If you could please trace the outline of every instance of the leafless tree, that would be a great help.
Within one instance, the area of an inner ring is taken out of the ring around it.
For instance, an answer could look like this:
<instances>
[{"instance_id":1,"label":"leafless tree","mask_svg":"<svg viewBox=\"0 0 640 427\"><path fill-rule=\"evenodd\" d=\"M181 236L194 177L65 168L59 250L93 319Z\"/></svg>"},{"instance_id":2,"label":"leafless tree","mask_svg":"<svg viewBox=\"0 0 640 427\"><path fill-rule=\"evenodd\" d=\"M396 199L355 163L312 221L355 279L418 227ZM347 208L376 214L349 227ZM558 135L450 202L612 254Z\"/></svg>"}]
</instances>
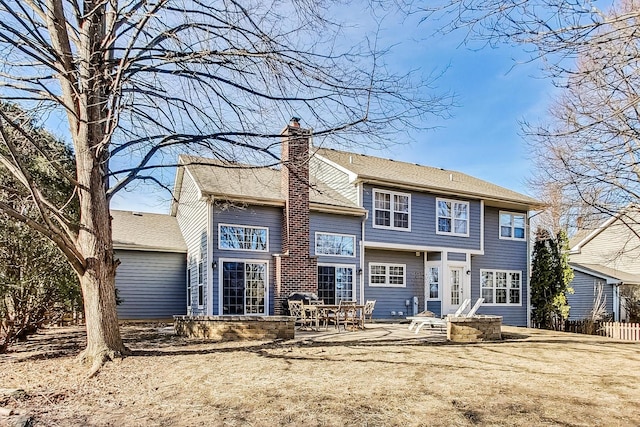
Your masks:
<instances>
[{"instance_id":1,"label":"leafless tree","mask_svg":"<svg viewBox=\"0 0 640 427\"><path fill-rule=\"evenodd\" d=\"M524 123L524 131L531 143L532 156L536 164L536 175L531 179L542 198L553 204L552 227L563 225L588 227L601 222L603 218L640 203L640 170L638 166L639 99L640 31L640 2L636 0L618 0L607 10L599 9L593 0L445 0L425 11L429 16L447 20L443 30L466 29L470 39L477 38L491 44L505 42L528 46L530 55L524 60L540 60L544 72L560 89L559 95L550 109L548 118L541 124Z\"/></svg>"},{"instance_id":2,"label":"leafless tree","mask_svg":"<svg viewBox=\"0 0 640 427\"><path fill-rule=\"evenodd\" d=\"M0 209L52 239L62 251L80 278L85 307L88 343L82 359L92 363L95 371L108 359L127 353L118 329L114 284L117 262L113 255L109 203L113 195L137 179L165 184L156 169L175 165L175 152L205 153L227 161L251 159L265 165L279 163L277 130L294 114L303 117L317 139L332 133L356 141L385 142L389 132L417 124L427 113L443 113L448 99L432 95L429 81L416 82L408 75L396 75L389 71L375 36L358 40L340 39L341 26L326 18L333 3L313 0L290 1L188 0L126 1L110 0L0 0L0 100L17 103L32 114L67 121L77 163L77 175L64 177L75 185L80 208L79 224L70 220L63 207L45 198L23 165L23 160L7 142L10 155L0 157L0 165L13 173L29 192L40 215L39 220L29 219L0 199ZM3 115L0 119L20 132L20 124Z\"/></svg>"}]
</instances>

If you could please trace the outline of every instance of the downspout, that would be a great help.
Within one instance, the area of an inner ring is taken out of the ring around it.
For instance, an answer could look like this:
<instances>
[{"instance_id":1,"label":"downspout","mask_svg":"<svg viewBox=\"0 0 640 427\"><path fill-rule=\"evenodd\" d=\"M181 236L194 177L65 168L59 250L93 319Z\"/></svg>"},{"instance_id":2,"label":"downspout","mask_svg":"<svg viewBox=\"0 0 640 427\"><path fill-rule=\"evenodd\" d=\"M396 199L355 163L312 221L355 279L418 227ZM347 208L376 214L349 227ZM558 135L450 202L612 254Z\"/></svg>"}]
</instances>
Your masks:
<instances>
[{"instance_id":1,"label":"downspout","mask_svg":"<svg viewBox=\"0 0 640 427\"><path fill-rule=\"evenodd\" d=\"M213 292L214 280L213 273L214 275L213 262L213 237L214 239L213 229L214 199L213 196L207 200L207 262L206 262L208 274L207 275L207 306L206 311L209 316L213 316Z\"/></svg>"},{"instance_id":2,"label":"downspout","mask_svg":"<svg viewBox=\"0 0 640 427\"><path fill-rule=\"evenodd\" d=\"M366 241L365 234L366 222L368 219L369 213L367 210L361 222L361 232L360 255L360 263L359 270L361 273L359 278L360 288L360 300L364 305L365 299L364 284L365 280L364 278L366 273L365 270L365 246L364 242ZM357 202L358 206L364 208L363 203L363 186L361 182L357 186L357 195L358 199Z\"/></svg>"}]
</instances>

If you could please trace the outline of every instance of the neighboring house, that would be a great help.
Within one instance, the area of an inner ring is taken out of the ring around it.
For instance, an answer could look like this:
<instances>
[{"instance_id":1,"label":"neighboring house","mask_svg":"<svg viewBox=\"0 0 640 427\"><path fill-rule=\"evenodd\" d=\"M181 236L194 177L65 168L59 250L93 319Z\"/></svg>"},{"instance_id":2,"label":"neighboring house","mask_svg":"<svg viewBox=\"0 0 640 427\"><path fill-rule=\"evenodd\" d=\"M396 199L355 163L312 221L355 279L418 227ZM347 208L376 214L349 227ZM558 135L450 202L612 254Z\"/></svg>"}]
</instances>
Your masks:
<instances>
[{"instance_id":1,"label":"neighboring house","mask_svg":"<svg viewBox=\"0 0 640 427\"><path fill-rule=\"evenodd\" d=\"M640 227L639 223L640 215L634 208L629 208L610 218L597 228L593 230L581 230L570 241L570 265L574 270L575 276L571 285L575 293L567 295L568 304L571 306L569 318L573 320L589 317L594 305L594 301L599 287L602 287L606 311L614 316L614 321L623 321L627 319L620 291L625 287L640 286Z\"/></svg>"},{"instance_id":2,"label":"neighboring house","mask_svg":"<svg viewBox=\"0 0 640 427\"><path fill-rule=\"evenodd\" d=\"M122 303L117 306L119 320L147 319L171 319L173 315L186 314L185 285L186 257L187 249L175 217L165 215L111 210L115 256L120 262L116 272L116 287Z\"/></svg>"},{"instance_id":3,"label":"neighboring house","mask_svg":"<svg viewBox=\"0 0 640 427\"><path fill-rule=\"evenodd\" d=\"M377 300L374 318L399 318L427 309L441 315L454 312L463 299L486 298L478 313L504 316L504 324L527 326L529 306L528 211L540 205L535 199L461 173L341 151L310 147L310 133L294 123L283 130L283 165L281 169L249 168L210 159L180 156L170 216L176 219L187 247L187 312L196 315L224 315L229 314L268 315L281 314L287 297L292 292L314 292L328 304L342 300Z\"/></svg>"}]
</instances>

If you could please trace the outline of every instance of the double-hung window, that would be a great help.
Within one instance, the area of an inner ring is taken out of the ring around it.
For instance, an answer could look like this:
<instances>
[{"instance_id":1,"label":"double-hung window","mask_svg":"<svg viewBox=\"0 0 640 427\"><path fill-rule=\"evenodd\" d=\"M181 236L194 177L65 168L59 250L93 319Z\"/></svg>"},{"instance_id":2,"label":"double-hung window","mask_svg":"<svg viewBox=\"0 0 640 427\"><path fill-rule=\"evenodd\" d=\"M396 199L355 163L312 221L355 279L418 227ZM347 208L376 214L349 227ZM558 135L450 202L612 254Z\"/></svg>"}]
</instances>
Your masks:
<instances>
[{"instance_id":1,"label":"double-hung window","mask_svg":"<svg viewBox=\"0 0 640 427\"><path fill-rule=\"evenodd\" d=\"M469 236L469 203L458 201L438 198L436 202L437 228L437 234L448 234L458 236Z\"/></svg>"},{"instance_id":2,"label":"double-hung window","mask_svg":"<svg viewBox=\"0 0 640 427\"><path fill-rule=\"evenodd\" d=\"M219 242L218 244L220 249L229 250L255 251L268 252L268 229L265 227L260 227L237 225L219 224Z\"/></svg>"},{"instance_id":3,"label":"double-hung window","mask_svg":"<svg viewBox=\"0 0 640 427\"><path fill-rule=\"evenodd\" d=\"M374 228L385 228L410 231L410 208L411 198L410 194L387 191L379 190L373 190L374 198L373 202L374 212Z\"/></svg>"},{"instance_id":4,"label":"double-hung window","mask_svg":"<svg viewBox=\"0 0 640 427\"><path fill-rule=\"evenodd\" d=\"M327 255L349 257L355 257L355 235L348 235L329 233L315 232L315 255Z\"/></svg>"},{"instance_id":5,"label":"double-hung window","mask_svg":"<svg viewBox=\"0 0 640 427\"><path fill-rule=\"evenodd\" d=\"M484 304L495 305L521 305L522 275L522 271L494 270L481 270L481 295L484 299Z\"/></svg>"},{"instance_id":6,"label":"double-hung window","mask_svg":"<svg viewBox=\"0 0 640 427\"><path fill-rule=\"evenodd\" d=\"M525 225L526 224L525 213L500 212L499 220L500 222L500 239L522 240L526 240Z\"/></svg>"},{"instance_id":7,"label":"double-hung window","mask_svg":"<svg viewBox=\"0 0 640 427\"><path fill-rule=\"evenodd\" d=\"M406 264L369 263L369 286L376 287L406 287Z\"/></svg>"}]
</instances>

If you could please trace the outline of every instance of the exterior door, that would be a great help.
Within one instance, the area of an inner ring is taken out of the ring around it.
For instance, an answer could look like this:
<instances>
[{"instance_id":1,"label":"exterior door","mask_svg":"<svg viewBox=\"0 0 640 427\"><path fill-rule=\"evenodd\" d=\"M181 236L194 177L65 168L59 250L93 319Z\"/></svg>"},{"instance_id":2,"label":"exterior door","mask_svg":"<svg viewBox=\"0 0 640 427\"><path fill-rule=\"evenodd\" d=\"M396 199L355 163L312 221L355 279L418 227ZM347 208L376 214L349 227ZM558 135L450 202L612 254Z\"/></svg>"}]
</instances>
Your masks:
<instances>
[{"instance_id":1,"label":"exterior door","mask_svg":"<svg viewBox=\"0 0 640 427\"><path fill-rule=\"evenodd\" d=\"M243 315L256 314L263 315L267 314L266 296L267 276L266 278L267 267L266 263L256 262L222 262L222 296L223 314L228 315Z\"/></svg>"},{"instance_id":2,"label":"exterior door","mask_svg":"<svg viewBox=\"0 0 640 427\"><path fill-rule=\"evenodd\" d=\"M466 298L469 298L467 287L465 283L464 271L464 267L450 267L449 270L448 286L445 295L445 299L447 304L446 311L447 314L454 313Z\"/></svg>"}]
</instances>

